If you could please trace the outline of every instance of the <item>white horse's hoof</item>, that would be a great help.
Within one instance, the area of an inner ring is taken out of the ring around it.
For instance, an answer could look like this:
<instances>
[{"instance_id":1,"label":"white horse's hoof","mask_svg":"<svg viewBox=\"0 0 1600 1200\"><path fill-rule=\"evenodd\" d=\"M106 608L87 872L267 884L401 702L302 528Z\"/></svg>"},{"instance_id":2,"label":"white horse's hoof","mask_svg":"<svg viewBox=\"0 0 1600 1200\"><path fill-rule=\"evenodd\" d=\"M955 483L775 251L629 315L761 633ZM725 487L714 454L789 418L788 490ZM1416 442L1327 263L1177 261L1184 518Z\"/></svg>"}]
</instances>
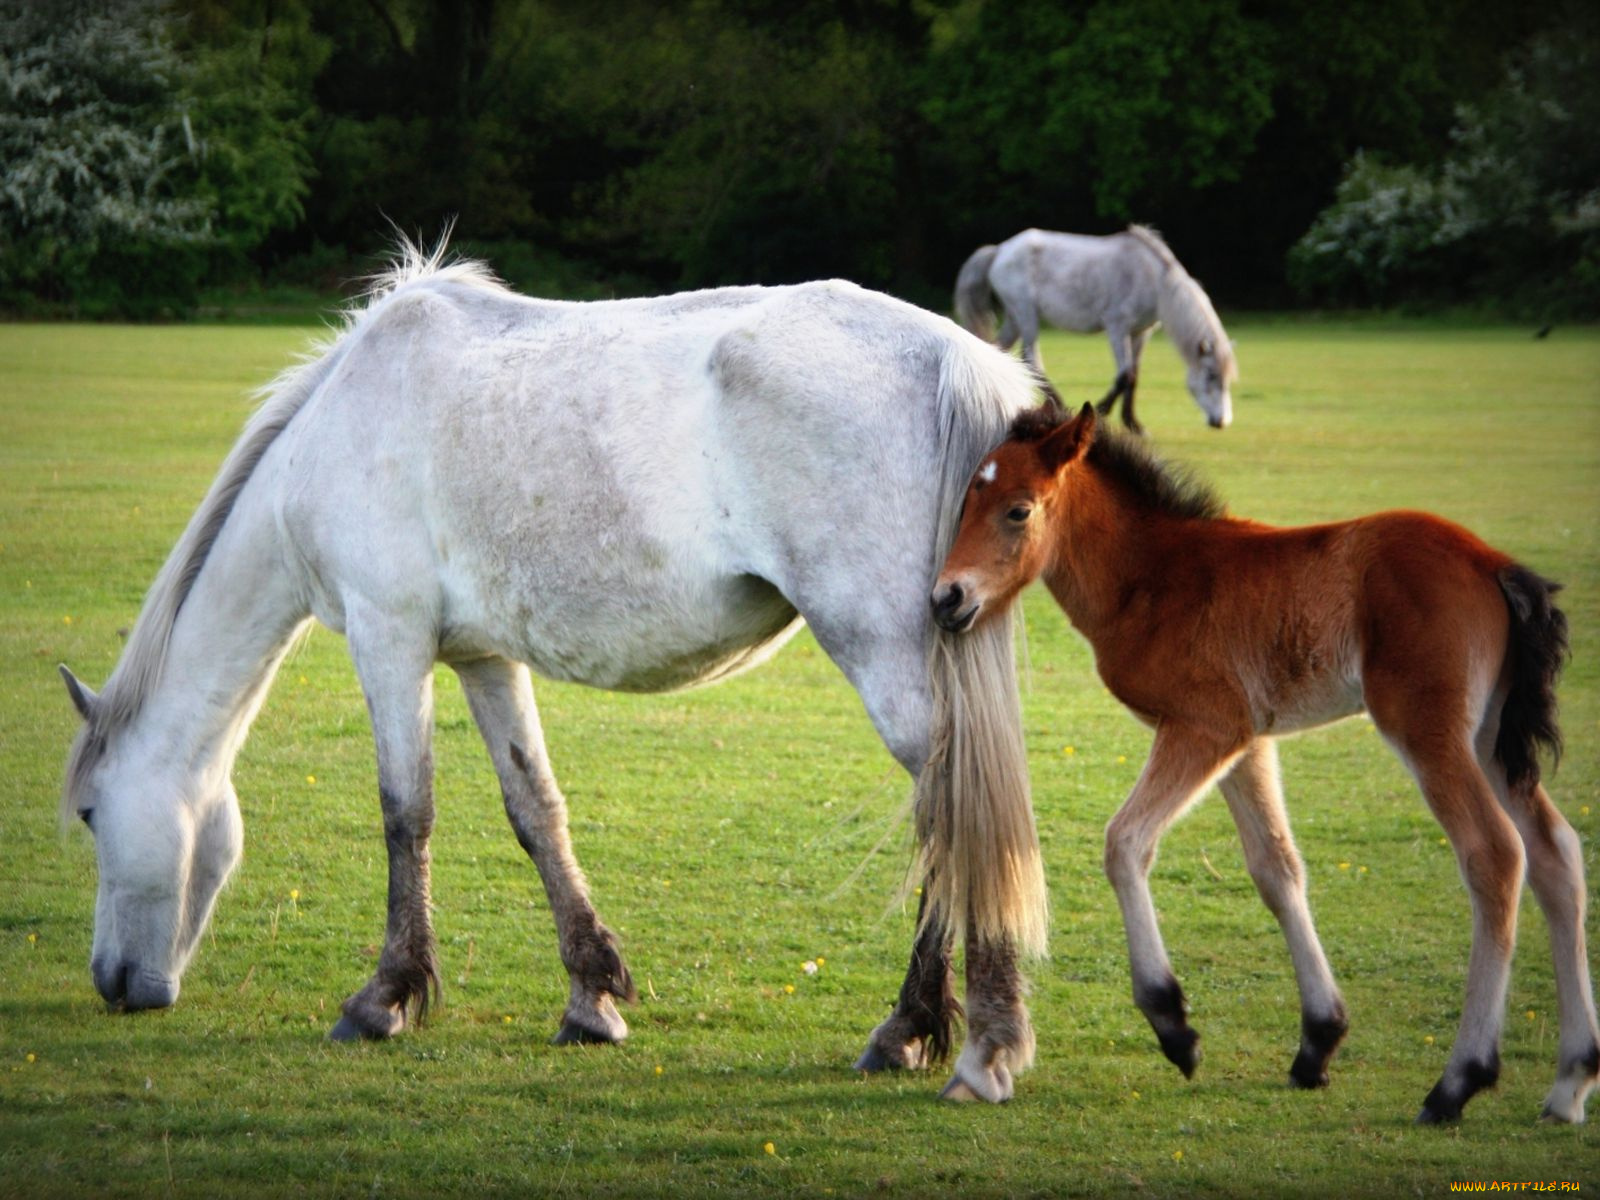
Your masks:
<instances>
[{"instance_id":1,"label":"white horse's hoof","mask_svg":"<svg viewBox=\"0 0 1600 1200\"><path fill-rule=\"evenodd\" d=\"M1560 1079L1547 1095L1541 1115L1541 1120L1552 1123L1579 1124L1585 1122L1585 1100L1593 1081L1586 1079Z\"/></svg>"},{"instance_id":2,"label":"white horse's hoof","mask_svg":"<svg viewBox=\"0 0 1600 1200\"><path fill-rule=\"evenodd\" d=\"M988 1064L983 1063L970 1043L958 1058L952 1077L940 1094L941 1099L960 1102L979 1101L997 1104L1010 1100L1014 1091L1014 1080L1011 1072L1000 1060L1004 1053L996 1054Z\"/></svg>"},{"instance_id":3,"label":"white horse's hoof","mask_svg":"<svg viewBox=\"0 0 1600 1200\"><path fill-rule=\"evenodd\" d=\"M927 1066L927 1054L921 1040L913 1040L885 1051L876 1041L871 1042L855 1064L854 1069L863 1072L878 1072L886 1070L918 1070Z\"/></svg>"},{"instance_id":4,"label":"white horse's hoof","mask_svg":"<svg viewBox=\"0 0 1600 1200\"><path fill-rule=\"evenodd\" d=\"M574 981L573 996L563 1016L562 1026L551 1042L556 1045L577 1044L611 1044L623 1042L628 1037L629 1029L609 994L603 992L592 998L581 991L579 985Z\"/></svg>"}]
</instances>

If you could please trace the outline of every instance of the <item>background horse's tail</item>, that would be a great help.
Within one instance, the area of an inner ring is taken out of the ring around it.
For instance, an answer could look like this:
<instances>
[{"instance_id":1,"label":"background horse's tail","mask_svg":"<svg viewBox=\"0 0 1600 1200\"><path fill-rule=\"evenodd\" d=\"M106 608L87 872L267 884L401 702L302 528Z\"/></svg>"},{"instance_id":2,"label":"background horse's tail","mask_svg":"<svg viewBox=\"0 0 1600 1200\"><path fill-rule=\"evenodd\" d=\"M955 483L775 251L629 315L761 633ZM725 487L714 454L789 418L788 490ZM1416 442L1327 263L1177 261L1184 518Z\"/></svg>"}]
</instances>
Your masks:
<instances>
[{"instance_id":1,"label":"background horse's tail","mask_svg":"<svg viewBox=\"0 0 1600 1200\"><path fill-rule=\"evenodd\" d=\"M996 334L996 318L993 292L989 283L988 274L998 250L997 245L984 245L977 249L965 262L959 272L954 294L954 308L959 324L986 341L994 342ZM967 480L962 482L963 495Z\"/></svg>"},{"instance_id":2,"label":"background horse's tail","mask_svg":"<svg viewBox=\"0 0 1600 1200\"><path fill-rule=\"evenodd\" d=\"M1009 614L994 619L965 635L950 635L933 624L930 612L928 665L934 707L929 758L917 780L914 802L915 824L920 848L926 919L941 921L955 937L1009 943L1025 954L1043 954L1047 940L1047 895L1031 802ZM980 460L1003 439L1013 413L1033 402L1032 380L1019 363L958 338L948 345L940 368L939 407L944 452L939 481L939 522L929 580L929 588L954 540L966 487Z\"/></svg>"},{"instance_id":3,"label":"background horse's tail","mask_svg":"<svg viewBox=\"0 0 1600 1200\"><path fill-rule=\"evenodd\" d=\"M1506 600L1511 619L1508 653L1511 669L1510 690L1503 708L1495 744L1495 758L1505 769L1511 788L1519 790L1537 784L1540 779L1538 748L1544 746L1558 763L1562 749L1562 737L1557 719L1555 684L1569 653L1567 618L1551 599L1560 586L1519 565L1511 564L1498 571L1497 581Z\"/></svg>"}]
</instances>

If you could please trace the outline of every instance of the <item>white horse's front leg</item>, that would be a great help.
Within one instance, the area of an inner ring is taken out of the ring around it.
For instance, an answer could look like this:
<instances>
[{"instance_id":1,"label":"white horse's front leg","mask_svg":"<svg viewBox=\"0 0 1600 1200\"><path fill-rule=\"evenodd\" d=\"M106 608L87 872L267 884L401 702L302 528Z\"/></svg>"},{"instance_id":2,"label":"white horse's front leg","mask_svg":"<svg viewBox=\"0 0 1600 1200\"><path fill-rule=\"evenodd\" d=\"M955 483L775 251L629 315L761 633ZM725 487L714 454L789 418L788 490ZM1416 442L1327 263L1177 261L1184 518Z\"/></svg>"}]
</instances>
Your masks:
<instances>
[{"instance_id":1,"label":"white horse's front leg","mask_svg":"<svg viewBox=\"0 0 1600 1200\"><path fill-rule=\"evenodd\" d=\"M555 1043L619 1043L629 1030L614 1001L635 1002L636 990L613 934L599 919L589 899L586 881L571 849L565 802L551 770L527 667L501 659L488 659L456 666L468 701L493 760L500 780L506 812L518 841L539 870L556 924L560 954L570 978L570 996Z\"/></svg>"},{"instance_id":2,"label":"white horse's front leg","mask_svg":"<svg viewBox=\"0 0 1600 1200\"><path fill-rule=\"evenodd\" d=\"M420 1022L439 987L434 937L430 917L429 839L434 819L432 784L432 646L424 646L407 625L368 616L359 621L353 612L349 622L350 647L369 707L377 752L379 788L388 858L388 910L385 940L377 969L367 984L343 1003L341 1017L329 1035L335 1040L386 1038L402 1031L409 1011Z\"/></svg>"}]
</instances>

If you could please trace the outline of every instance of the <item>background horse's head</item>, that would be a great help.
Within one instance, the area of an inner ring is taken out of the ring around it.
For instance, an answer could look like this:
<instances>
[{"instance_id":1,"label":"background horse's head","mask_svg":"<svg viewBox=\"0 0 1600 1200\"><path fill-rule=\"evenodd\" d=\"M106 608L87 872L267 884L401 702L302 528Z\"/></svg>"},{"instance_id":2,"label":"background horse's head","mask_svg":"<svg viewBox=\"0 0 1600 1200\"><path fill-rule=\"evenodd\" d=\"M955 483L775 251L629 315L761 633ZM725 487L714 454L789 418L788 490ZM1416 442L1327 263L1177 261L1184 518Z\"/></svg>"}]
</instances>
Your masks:
<instances>
[{"instance_id":1,"label":"background horse's head","mask_svg":"<svg viewBox=\"0 0 1600 1200\"><path fill-rule=\"evenodd\" d=\"M1237 369L1231 346L1225 338L1204 337L1197 340L1192 348L1185 348L1184 356L1187 364L1186 384L1196 402L1202 409L1210 426L1217 429L1226 428L1232 421L1231 383L1237 378Z\"/></svg>"},{"instance_id":2,"label":"background horse's head","mask_svg":"<svg viewBox=\"0 0 1600 1200\"><path fill-rule=\"evenodd\" d=\"M170 1006L177 999L180 978L207 923L218 892L241 856L242 826L237 799L225 769L194 771L186 756L153 732L151 721L132 718L101 699L62 666L69 694L84 723L70 755L64 800L68 812L81 818L93 832L99 868L91 969L96 987L108 1003L131 1010Z\"/></svg>"},{"instance_id":3,"label":"background horse's head","mask_svg":"<svg viewBox=\"0 0 1600 1200\"><path fill-rule=\"evenodd\" d=\"M1049 532L1049 509L1057 501L1061 482L1068 469L1083 457L1093 440L1096 422L1094 407L1086 404L1076 417L1062 420L1060 410L1049 405L1018 418L1011 436L981 463L969 484L959 530L930 597L936 623L950 632L966 632L987 616L1004 611L1017 594L1047 567L1053 542Z\"/></svg>"}]
</instances>

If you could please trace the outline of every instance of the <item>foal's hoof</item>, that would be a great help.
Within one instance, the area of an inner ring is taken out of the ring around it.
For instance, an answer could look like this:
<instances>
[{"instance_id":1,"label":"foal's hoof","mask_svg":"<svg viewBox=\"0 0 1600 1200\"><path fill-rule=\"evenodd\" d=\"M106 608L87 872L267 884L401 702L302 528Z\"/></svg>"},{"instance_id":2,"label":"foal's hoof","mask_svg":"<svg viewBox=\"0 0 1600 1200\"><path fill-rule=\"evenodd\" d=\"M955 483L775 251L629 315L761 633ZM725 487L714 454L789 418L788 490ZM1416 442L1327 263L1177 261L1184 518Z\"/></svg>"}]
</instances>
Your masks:
<instances>
[{"instance_id":1,"label":"foal's hoof","mask_svg":"<svg viewBox=\"0 0 1600 1200\"><path fill-rule=\"evenodd\" d=\"M1014 1090L1014 1080L1011 1072L997 1054L989 1064L984 1064L969 1044L958 1058L953 1075L940 1094L940 1099L961 1102L981 1101L996 1104L1011 1100Z\"/></svg>"}]
</instances>

